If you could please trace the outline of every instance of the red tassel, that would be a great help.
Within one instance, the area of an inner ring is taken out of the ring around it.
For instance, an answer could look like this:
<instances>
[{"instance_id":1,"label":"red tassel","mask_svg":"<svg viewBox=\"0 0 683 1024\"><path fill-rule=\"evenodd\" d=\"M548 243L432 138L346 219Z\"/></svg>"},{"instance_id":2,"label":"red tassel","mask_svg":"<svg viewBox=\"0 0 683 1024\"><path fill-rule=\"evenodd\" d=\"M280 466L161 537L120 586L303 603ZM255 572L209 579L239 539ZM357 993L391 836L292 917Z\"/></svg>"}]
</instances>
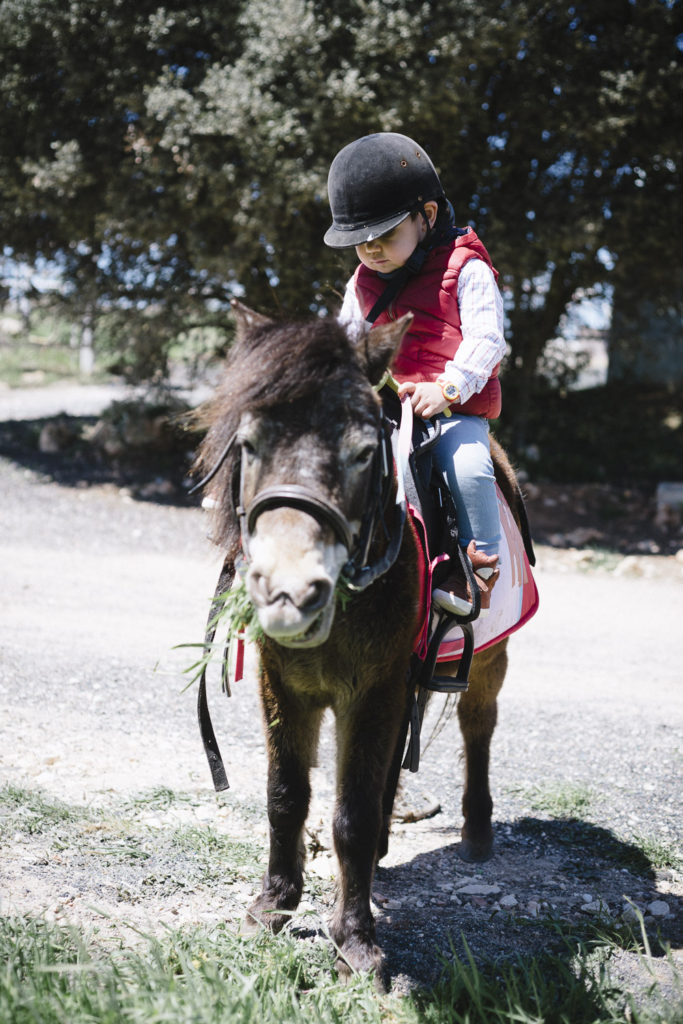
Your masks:
<instances>
[{"instance_id":1,"label":"red tassel","mask_svg":"<svg viewBox=\"0 0 683 1024\"><path fill-rule=\"evenodd\" d=\"M239 682L243 679L245 646L243 638L240 634L237 639L237 643L234 678L235 683Z\"/></svg>"}]
</instances>

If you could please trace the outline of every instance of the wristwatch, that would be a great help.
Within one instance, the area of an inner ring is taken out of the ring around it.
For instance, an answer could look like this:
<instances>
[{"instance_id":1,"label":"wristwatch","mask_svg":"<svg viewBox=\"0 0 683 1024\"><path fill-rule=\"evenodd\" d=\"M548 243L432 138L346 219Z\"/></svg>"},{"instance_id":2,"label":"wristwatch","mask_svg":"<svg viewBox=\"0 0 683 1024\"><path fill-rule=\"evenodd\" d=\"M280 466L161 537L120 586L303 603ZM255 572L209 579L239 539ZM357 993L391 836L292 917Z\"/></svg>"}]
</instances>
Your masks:
<instances>
[{"instance_id":1,"label":"wristwatch","mask_svg":"<svg viewBox=\"0 0 683 1024\"><path fill-rule=\"evenodd\" d=\"M438 381L441 387L442 393L445 399L450 403L456 402L459 400L460 394L458 387L454 383Z\"/></svg>"}]
</instances>

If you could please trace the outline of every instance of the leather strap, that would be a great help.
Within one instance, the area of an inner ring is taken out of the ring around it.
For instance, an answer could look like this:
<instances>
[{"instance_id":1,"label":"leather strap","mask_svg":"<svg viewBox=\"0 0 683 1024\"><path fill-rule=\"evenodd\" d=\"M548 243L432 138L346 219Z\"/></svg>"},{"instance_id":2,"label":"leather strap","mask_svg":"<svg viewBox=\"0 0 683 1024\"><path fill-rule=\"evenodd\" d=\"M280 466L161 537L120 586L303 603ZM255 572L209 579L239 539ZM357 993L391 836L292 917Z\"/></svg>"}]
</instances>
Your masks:
<instances>
[{"instance_id":1,"label":"leather strap","mask_svg":"<svg viewBox=\"0 0 683 1024\"><path fill-rule=\"evenodd\" d=\"M349 552L353 548L354 538L349 523L339 510L311 490L301 485L294 484L266 488L259 492L246 510L246 523L247 537L251 535L258 516L267 510L284 506L300 509L328 523L333 529L338 538Z\"/></svg>"},{"instance_id":2,"label":"leather strap","mask_svg":"<svg viewBox=\"0 0 683 1024\"><path fill-rule=\"evenodd\" d=\"M224 765L211 720L206 691L206 665L202 671L199 682L197 708L200 732L216 792L227 790L229 785ZM223 605L221 598L231 588L235 573L235 567L233 559L225 559L213 597L208 619L204 641L204 657L208 656L215 636L218 617ZM226 671L223 670L223 685L229 697L230 694ZM227 659L227 647L224 656L224 666Z\"/></svg>"}]
</instances>

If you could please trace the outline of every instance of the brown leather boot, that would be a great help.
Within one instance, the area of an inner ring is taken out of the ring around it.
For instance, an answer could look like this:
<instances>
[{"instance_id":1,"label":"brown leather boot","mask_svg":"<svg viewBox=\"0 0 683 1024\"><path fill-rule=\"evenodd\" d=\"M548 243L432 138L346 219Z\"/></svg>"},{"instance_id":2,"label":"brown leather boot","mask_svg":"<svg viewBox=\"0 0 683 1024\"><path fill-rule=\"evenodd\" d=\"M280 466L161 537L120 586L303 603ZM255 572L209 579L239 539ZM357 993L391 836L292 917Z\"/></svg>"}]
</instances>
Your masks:
<instances>
[{"instance_id":1,"label":"brown leather boot","mask_svg":"<svg viewBox=\"0 0 683 1024\"><path fill-rule=\"evenodd\" d=\"M454 561L453 570L441 585L433 590L432 597L435 604L444 610L467 616L472 610L472 596L461 565ZM475 577L480 593L480 614L486 614L490 606L491 592L500 575L499 555L488 555L476 550L476 542L472 539L466 550L474 571Z\"/></svg>"}]
</instances>

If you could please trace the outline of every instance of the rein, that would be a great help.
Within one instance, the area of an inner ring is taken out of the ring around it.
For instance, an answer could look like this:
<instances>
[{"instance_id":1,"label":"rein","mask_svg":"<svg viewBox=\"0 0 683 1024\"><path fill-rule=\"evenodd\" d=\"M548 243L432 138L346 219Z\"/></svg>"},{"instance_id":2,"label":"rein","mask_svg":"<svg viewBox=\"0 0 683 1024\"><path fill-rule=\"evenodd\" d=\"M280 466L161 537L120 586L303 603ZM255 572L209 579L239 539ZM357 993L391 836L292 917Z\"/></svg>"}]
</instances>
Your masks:
<instances>
[{"instance_id":1,"label":"rein","mask_svg":"<svg viewBox=\"0 0 683 1024\"><path fill-rule=\"evenodd\" d=\"M246 509L242 500L242 479L240 479L240 503L236 511L241 523L243 555L248 559L249 541L258 518L266 510L279 507L294 507L330 525L350 555L339 578L341 587L352 593L362 591L390 569L398 556L403 536L407 510L404 479L408 461L412 428L412 406L407 398L402 404L402 415L398 449L396 456L398 473L396 500L398 513L392 534L387 529L385 515L393 487L393 457L390 428L382 410L378 431L378 442L373 459L370 484L371 498L357 538L344 514L331 502L305 487L297 484L266 488L259 492ZM199 727L215 790L220 792L230 787L211 719L206 692L206 663L199 678L197 706ZM225 559L212 600L205 633L203 653L208 658L216 633L223 597L231 588L235 575L235 565L233 559ZM236 439L236 432L230 438L210 472L188 493L193 494L214 478L226 459ZM387 551L372 564L368 563L370 548L381 526L387 539ZM222 687L230 697L227 673L228 649L227 644L222 657Z\"/></svg>"},{"instance_id":2,"label":"rein","mask_svg":"<svg viewBox=\"0 0 683 1024\"><path fill-rule=\"evenodd\" d=\"M241 526L242 550L247 563L252 535L259 516L267 510L283 507L295 508L330 526L337 538L346 548L348 558L342 570L339 581L342 588L352 592L364 590L393 566L400 550L407 513L404 489L401 482L397 494L398 515L390 533L386 523L386 513L393 487L393 459L390 428L382 410L378 430L378 441L372 461L368 503L357 537L343 512L325 497L302 485L292 484L269 487L259 491L246 508L243 498L243 481L240 477L240 503L236 510ZM373 541L378 535L381 527L388 542L385 553L374 562L369 561Z\"/></svg>"}]
</instances>

